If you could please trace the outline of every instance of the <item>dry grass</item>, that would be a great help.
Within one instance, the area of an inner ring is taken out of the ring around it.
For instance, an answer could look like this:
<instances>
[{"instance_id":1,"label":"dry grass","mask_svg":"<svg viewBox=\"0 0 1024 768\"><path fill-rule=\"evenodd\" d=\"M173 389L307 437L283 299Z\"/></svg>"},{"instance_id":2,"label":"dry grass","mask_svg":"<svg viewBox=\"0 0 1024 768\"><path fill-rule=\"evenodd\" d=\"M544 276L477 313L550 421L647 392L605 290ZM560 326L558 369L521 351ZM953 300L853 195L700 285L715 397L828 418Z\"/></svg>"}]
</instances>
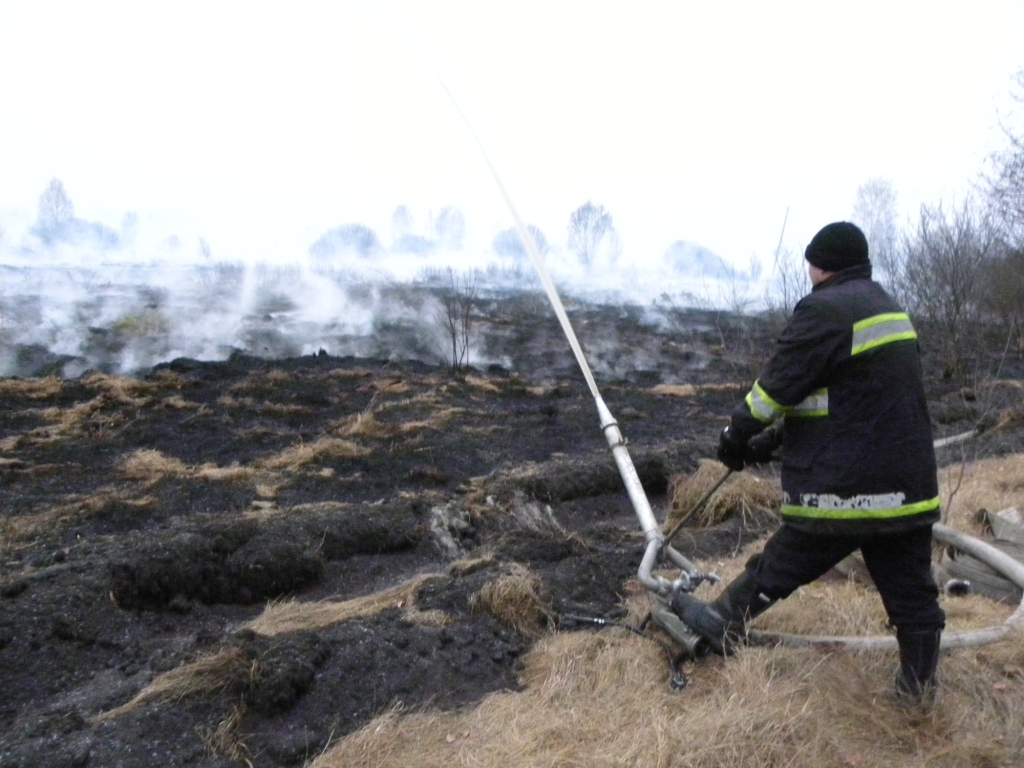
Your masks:
<instances>
[{"instance_id":1,"label":"dry grass","mask_svg":"<svg viewBox=\"0 0 1024 768\"><path fill-rule=\"evenodd\" d=\"M36 400L47 399L57 396L61 391L63 385L61 380L54 376L37 378L24 378L0 379L0 397L23 397Z\"/></svg>"},{"instance_id":2,"label":"dry grass","mask_svg":"<svg viewBox=\"0 0 1024 768\"><path fill-rule=\"evenodd\" d=\"M399 378L384 378L373 381L370 385L379 395L391 395L408 393L412 387L406 380Z\"/></svg>"},{"instance_id":3,"label":"dry grass","mask_svg":"<svg viewBox=\"0 0 1024 768\"><path fill-rule=\"evenodd\" d=\"M206 463L197 467L188 465L176 458L167 456L159 451L152 449L139 449L118 461L118 469L128 478L152 484L166 477L198 479L219 482L245 482L255 479L258 473L256 469L236 464L226 467L220 467L212 463Z\"/></svg>"},{"instance_id":4,"label":"dry grass","mask_svg":"<svg viewBox=\"0 0 1024 768\"><path fill-rule=\"evenodd\" d=\"M696 387L691 384L659 384L651 388L651 392L656 395L682 397L688 397L696 395Z\"/></svg>"},{"instance_id":5,"label":"dry grass","mask_svg":"<svg viewBox=\"0 0 1024 768\"><path fill-rule=\"evenodd\" d=\"M272 636L322 627L356 618L373 615L388 608L405 608L412 618L419 613L415 606L415 595L424 584L438 577L438 574L424 574L396 586L376 593L345 601L300 602L292 600L270 603L260 615L244 627L264 636ZM421 617L422 623L435 623L440 620L444 623L448 618L439 619L436 612L421 612L430 616Z\"/></svg>"},{"instance_id":6,"label":"dry grass","mask_svg":"<svg viewBox=\"0 0 1024 768\"><path fill-rule=\"evenodd\" d=\"M470 375L466 375L465 380L466 384L478 390L490 393L498 393L502 390L497 385L485 378Z\"/></svg>"},{"instance_id":7,"label":"dry grass","mask_svg":"<svg viewBox=\"0 0 1024 768\"><path fill-rule=\"evenodd\" d=\"M667 689L664 655L656 645L621 631L609 630L599 633L565 633L543 638L525 658L524 691L494 693L474 708L458 712L387 713L330 747L309 768L508 766L539 768L630 766L714 768L849 766L853 768L1016 765L1024 747L1024 709L1013 705L1024 691L1018 671L1024 661L1024 646L1017 637L979 651L958 652L942 659L943 686L935 713L927 717L894 709L884 699L896 667L894 654L825 653L809 649L746 648L728 660L709 658L693 669L693 683L679 694Z\"/></svg>"},{"instance_id":8,"label":"dry grass","mask_svg":"<svg viewBox=\"0 0 1024 768\"><path fill-rule=\"evenodd\" d=\"M182 389L191 383L186 377L179 373L169 369L162 369L155 372L151 375L152 380L165 388Z\"/></svg>"},{"instance_id":9,"label":"dry grass","mask_svg":"<svg viewBox=\"0 0 1024 768\"><path fill-rule=\"evenodd\" d=\"M110 432L123 424L125 420L124 414L118 411L105 411L111 400L104 393L92 399L67 408L53 407L40 409L37 413L41 418L49 422L48 426L35 428L19 435L12 435L0 443L0 450L13 450L24 444L35 445L48 445L64 439L75 438L86 432L98 435Z\"/></svg>"},{"instance_id":10,"label":"dry grass","mask_svg":"<svg viewBox=\"0 0 1024 768\"><path fill-rule=\"evenodd\" d=\"M415 406L430 405L439 406L443 401L443 396L435 389L431 389L411 396L399 399L379 402L375 398L373 402L372 409L378 413Z\"/></svg>"},{"instance_id":11,"label":"dry grass","mask_svg":"<svg viewBox=\"0 0 1024 768\"><path fill-rule=\"evenodd\" d=\"M651 393L663 396L690 397L694 396L699 392L739 392L744 390L744 385L736 383L723 383L721 384L705 384L701 385L683 384L660 384L651 388Z\"/></svg>"},{"instance_id":12,"label":"dry grass","mask_svg":"<svg viewBox=\"0 0 1024 768\"><path fill-rule=\"evenodd\" d=\"M197 733L210 755L222 755L240 765L245 764L251 765L249 749L239 735L239 729L246 716L246 708L242 703L229 710L225 717L217 723L216 727L200 726L196 728Z\"/></svg>"},{"instance_id":13,"label":"dry grass","mask_svg":"<svg viewBox=\"0 0 1024 768\"><path fill-rule=\"evenodd\" d=\"M295 381L295 376L279 369L273 369L266 372L251 372L241 381L229 387L228 391L232 393L249 392L263 393L271 391L278 387Z\"/></svg>"},{"instance_id":14,"label":"dry grass","mask_svg":"<svg viewBox=\"0 0 1024 768\"><path fill-rule=\"evenodd\" d=\"M167 476L182 476L188 473L188 466L178 458L169 457L155 449L139 449L118 461L118 469L129 478L137 480L150 481Z\"/></svg>"},{"instance_id":15,"label":"dry grass","mask_svg":"<svg viewBox=\"0 0 1024 768\"><path fill-rule=\"evenodd\" d=\"M363 368L347 369L336 368L329 371L326 375L331 378L343 380L347 379L364 378L372 377L373 373L371 370Z\"/></svg>"},{"instance_id":16,"label":"dry grass","mask_svg":"<svg viewBox=\"0 0 1024 768\"><path fill-rule=\"evenodd\" d=\"M307 415L313 412L312 407L295 404L285 403L278 403L267 400L260 401L251 397L236 397L230 394L219 396L217 403L222 407L228 409L244 409L268 416L290 416Z\"/></svg>"},{"instance_id":17,"label":"dry grass","mask_svg":"<svg viewBox=\"0 0 1024 768\"><path fill-rule=\"evenodd\" d=\"M160 384L126 376L114 376L97 372L85 375L80 379L80 383L86 387L100 393L118 404L136 407L146 406L151 400L145 395L150 395L159 389Z\"/></svg>"},{"instance_id":18,"label":"dry grass","mask_svg":"<svg viewBox=\"0 0 1024 768\"><path fill-rule=\"evenodd\" d=\"M1024 510L1024 454L1014 454L1008 456L981 460L963 464L956 464L945 467L939 473L939 483L945 521L951 526L977 536L986 533L982 516L978 514L979 510L999 511L1008 507L1017 506Z\"/></svg>"},{"instance_id":19,"label":"dry grass","mask_svg":"<svg viewBox=\"0 0 1024 768\"><path fill-rule=\"evenodd\" d=\"M749 472L733 475L710 499L703 509L694 514L692 521L698 527L711 527L733 514L740 513L746 519L751 515L778 510L782 499L782 492L777 481L763 479ZM724 474L725 469L718 461L702 460L697 470L690 475L676 475L670 479L670 489L671 505L665 525L666 531L674 526Z\"/></svg>"},{"instance_id":20,"label":"dry grass","mask_svg":"<svg viewBox=\"0 0 1024 768\"><path fill-rule=\"evenodd\" d=\"M175 395L170 397L165 398L159 403L159 407L176 410L198 410L201 406L199 403L187 400L179 395Z\"/></svg>"},{"instance_id":21,"label":"dry grass","mask_svg":"<svg viewBox=\"0 0 1024 768\"><path fill-rule=\"evenodd\" d=\"M386 439L394 433L392 428L378 420L372 411L364 411L352 415L328 428L331 431L343 437L363 437L373 439Z\"/></svg>"},{"instance_id":22,"label":"dry grass","mask_svg":"<svg viewBox=\"0 0 1024 768\"><path fill-rule=\"evenodd\" d=\"M525 635L538 636L549 623L551 612L543 593L543 583L538 576L519 563L510 563L502 575L486 583L470 602L471 611L491 613L507 626Z\"/></svg>"},{"instance_id":23,"label":"dry grass","mask_svg":"<svg viewBox=\"0 0 1024 768\"><path fill-rule=\"evenodd\" d=\"M256 469L234 463L226 467L220 467L213 463L204 463L192 471L192 476L199 479L217 482L247 482L255 479L259 474Z\"/></svg>"},{"instance_id":24,"label":"dry grass","mask_svg":"<svg viewBox=\"0 0 1024 768\"><path fill-rule=\"evenodd\" d=\"M259 404L257 409L260 414L270 416L296 416L313 414L314 410L312 407L291 403L279 403L266 400Z\"/></svg>"},{"instance_id":25,"label":"dry grass","mask_svg":"<svg viewBox=\"0 0 1024 768\"><path fill-rule=\"evenodd\" d=\"M373 451L349 440L329 437L322 437L310 443L301 443L290 447L261 461L262 466L269 469L280 469L288 471L295 471L309 464L322 459L355 458L367 455Z\"/></svg>"},{"instance_id":26,"label":"dry grass","mask_svg":"<svg viewBox=\"0 0 1024 768\"><path fill-rule=\"evenodd\" d=\"M235 686L252 673L251 665L239 648L227 648L160 675L128 702L93 718L94 724L115 718L153 700L171 698L179 699L200 694L213 694Z\"/></svg>"},{"instance_id":27,"label":"dry grass","mask_svg":"<svg viewBox=\"0 0 1024 768\"><path fill-rule=\"evenodd\" d=\"M488 566L494 562L494 558L493 554L486 554L481 556L456 560L450 563L447 569L449 575L457 577L468 575Z\"/></svg>"},{"instance_id":28,"label":"dry grass","mask_svg":"<svg viewBox=\"0 0 1024 768\"><path fill-rule=\"evenodd\" d=\"M403 423L398 426L398 431L402 434L407 434L427 429L438 430L442 430L450 420L457 415L465 413L466 409L459 407L450 407L438 411L425 420L416 420Z\"/></svg>"},{"instance_id":29,"label":"dry grass","mask_svg":"<svg viewBox=\"0 0 1024 768\"><path fill-rule=\"evenodd\" d=\"M7 517L0 519L0 541L6 544L29 541L41 535L54 531L103 511L111 504L120 503L141 508L150 506L157 501L153 496L133 497L125 490L108 486L101 488L89 495L69 494L56 503L43 506L38 511Z\"/></svg>"}]
</instances>

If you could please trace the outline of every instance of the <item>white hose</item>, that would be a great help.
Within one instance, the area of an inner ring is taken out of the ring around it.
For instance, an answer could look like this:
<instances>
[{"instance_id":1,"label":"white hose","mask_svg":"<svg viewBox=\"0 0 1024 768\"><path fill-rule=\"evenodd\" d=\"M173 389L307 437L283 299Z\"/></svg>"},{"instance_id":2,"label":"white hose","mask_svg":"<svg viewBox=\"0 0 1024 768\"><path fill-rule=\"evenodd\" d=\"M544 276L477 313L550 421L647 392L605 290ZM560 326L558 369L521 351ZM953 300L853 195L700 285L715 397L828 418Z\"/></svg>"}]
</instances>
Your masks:
<instances>
[{"instance_id":1,"label":"white hose","mask_svg":"<svg viewBox=\"0 0 1024 768\"><path fill-rule=\"evenodd\" d=\"M861 637L800 635L748 629L747 636L751 643L761 645L782 645L790 647L803 647L812 646L821 648L854 651L895 650L897 646L895 635ZM943 524L936 523L933 527L933 535L936 540L956 547L972 555L991 567L1024 590L1024 565L996 548L974 537L951 528ZM1000 639L1024 620L1024 599L1013 614L1000 624L977 630L943 633L939 646L944 650L985 645Z\"/></svg>"}]
</instances>

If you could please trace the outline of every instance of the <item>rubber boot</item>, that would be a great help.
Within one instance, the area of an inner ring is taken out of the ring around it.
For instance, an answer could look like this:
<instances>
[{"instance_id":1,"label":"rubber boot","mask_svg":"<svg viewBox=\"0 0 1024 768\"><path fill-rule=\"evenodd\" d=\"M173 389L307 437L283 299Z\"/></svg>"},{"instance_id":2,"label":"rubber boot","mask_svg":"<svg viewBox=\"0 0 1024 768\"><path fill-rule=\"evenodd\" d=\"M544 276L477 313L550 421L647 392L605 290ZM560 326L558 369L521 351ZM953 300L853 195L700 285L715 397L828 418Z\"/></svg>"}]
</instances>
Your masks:
<instances>
[{"instance_id":1,"label":"rubber boot","mask_svg":"<svg viewBox=\"0 0 1024 768\"><path fill-rule=\"evenodd\" d=\"M752 571L746 570L729 584L716 600L710 603L697 599L686 593L677 594L671 604L673 610L685 624L708 641L713 651L721 655L729 655L745 637L746 622L761 614L775 602L758 590L755 576Z\"/></svg>"},{"instance_id":2,"label":"rubber boot","mask_svg":"<svg viewBox=\"0 0 1024 768\"><path fill-rule=\"evenodd\" d=\"M911 631L897 630L897 638L900 660L900 670L895 681L895 696L897 703L903 706L930 708L934 702L937 684L935 675L939 656L941 630L921 631Z\"/></svg>"}]
</instances>

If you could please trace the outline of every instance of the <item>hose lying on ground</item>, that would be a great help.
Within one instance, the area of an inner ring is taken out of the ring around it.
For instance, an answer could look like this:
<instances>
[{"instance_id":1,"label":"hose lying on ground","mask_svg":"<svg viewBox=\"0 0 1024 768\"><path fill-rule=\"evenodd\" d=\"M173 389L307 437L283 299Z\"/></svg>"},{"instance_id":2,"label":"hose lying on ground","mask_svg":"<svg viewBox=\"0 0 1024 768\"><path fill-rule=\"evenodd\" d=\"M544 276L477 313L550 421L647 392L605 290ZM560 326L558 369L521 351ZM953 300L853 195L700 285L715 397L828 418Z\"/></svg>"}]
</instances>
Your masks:
<instances>
[{"instance_id":1,"label":"hose lying on ground","mask_svg":"<svg viewBox=\"0 0 1024 768\"><path fill-rule=\"evenodd\" d=\"M870 650L897 650L896 636L869 636L865 637L801 635L769 632L760 630L749 630L747 636L750 643L761 645L782 645L790 647L812 646L821 648L857 651ZM987 543L938 522L933 527L933 535L936 540L956 547L972 555L1000 573L1024 590L1024 565ZM1013 614L1000 624L977 630L943 633L941 640L941 650L984 645L1001 639L1014 627L1021 626L1024 621L1024 599Z\"/></svg>"}]
</instances>

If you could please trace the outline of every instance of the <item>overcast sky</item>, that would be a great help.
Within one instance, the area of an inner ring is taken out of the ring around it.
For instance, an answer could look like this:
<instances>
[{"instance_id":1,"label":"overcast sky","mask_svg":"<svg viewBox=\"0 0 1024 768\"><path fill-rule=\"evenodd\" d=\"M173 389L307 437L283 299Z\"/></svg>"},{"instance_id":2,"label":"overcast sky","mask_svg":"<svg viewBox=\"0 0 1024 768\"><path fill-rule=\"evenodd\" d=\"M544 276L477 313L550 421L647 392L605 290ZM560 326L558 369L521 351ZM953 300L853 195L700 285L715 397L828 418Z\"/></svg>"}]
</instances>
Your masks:
<instances>
[{"instance_id":1,"label":"overcast sky","mask_svg":"<svg viewBox=\"0 0 1024 768\"><path fill-rule=\"evenodd\" d=\"M787 245L800 248L822 224L850 216L856 188L874 176L891 179L907 216L921 204L964 193L999 140L998 120L1008 114L1012 72L1024 65L1024 2L664 2L446 2L220 3L0 2L0 226L10 232L33 217L38 196L52 176L62 179L80 217L117 226L124 211L137 211L146 227L208 240L215 258L298 258L326 228L361 221L389 241L391 211L405 203L423 224L429 211L452 203L465 211L469 256L512 223L467 131L436 81L444 80L476 128L524 217L562 245L570 212L589 198L613 214L626 257L642 265L679 238L700 243L740 266L755 252L770 261L788 207Z\"/></svg>"}]
</instances>

